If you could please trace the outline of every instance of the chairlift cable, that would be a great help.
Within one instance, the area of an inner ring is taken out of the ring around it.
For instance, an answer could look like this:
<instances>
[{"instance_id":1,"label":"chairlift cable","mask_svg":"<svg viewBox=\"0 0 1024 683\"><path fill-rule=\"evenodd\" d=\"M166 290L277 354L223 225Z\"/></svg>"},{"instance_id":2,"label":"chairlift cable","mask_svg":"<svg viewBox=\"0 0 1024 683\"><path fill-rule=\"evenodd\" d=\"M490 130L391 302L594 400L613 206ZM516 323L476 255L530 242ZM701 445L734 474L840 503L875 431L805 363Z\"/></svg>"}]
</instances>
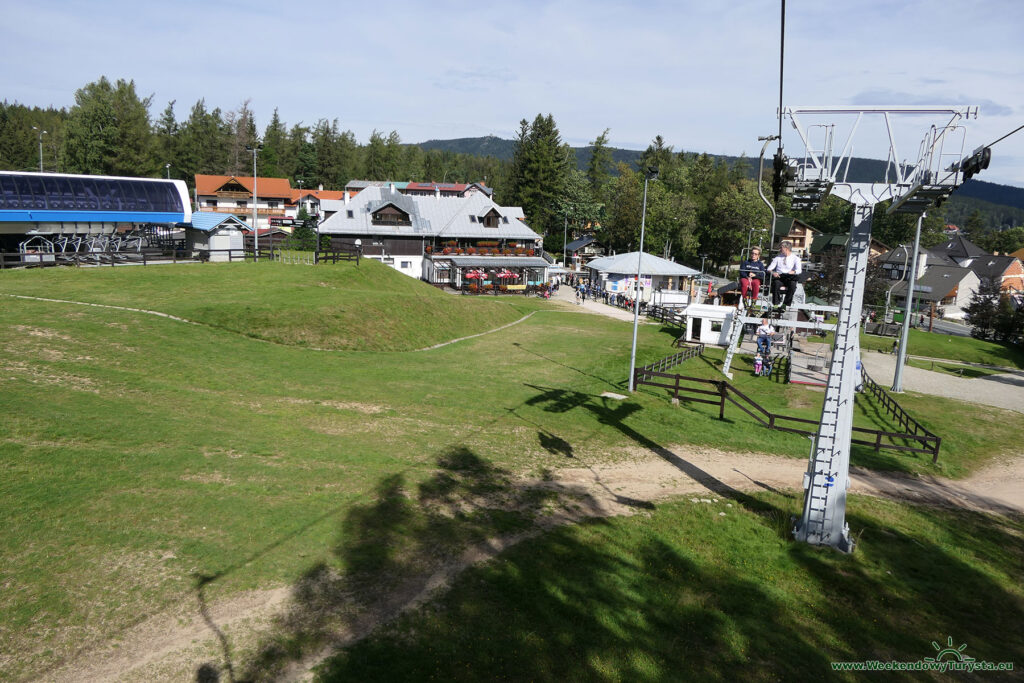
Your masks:
<instances>
[{"instance_id":1,"label":"chairlift cable","mask_svg":"<svg viewBox=\"0 0 1024 683\"><path fill-rule=\"evenodd\" d=\"M780 66L779 89L778 129L778 148L780 155L782 150L782 131L783 109L784 55L785 33L785 0L781 0L781 17L780 40Z\"/></svg>"},{"instance_id":2,"label":"chairlift cable","mask_svg":"<svg viewBox=\"0 0 1024 683\"><path fill-rule=\"evenodd\" d=\"M1010 132L1004 135L991 143L985 146L990 147L1003 140L1018 132L1024 128L1024 123L1022 125Z\"/></svg>"}]
</instances>

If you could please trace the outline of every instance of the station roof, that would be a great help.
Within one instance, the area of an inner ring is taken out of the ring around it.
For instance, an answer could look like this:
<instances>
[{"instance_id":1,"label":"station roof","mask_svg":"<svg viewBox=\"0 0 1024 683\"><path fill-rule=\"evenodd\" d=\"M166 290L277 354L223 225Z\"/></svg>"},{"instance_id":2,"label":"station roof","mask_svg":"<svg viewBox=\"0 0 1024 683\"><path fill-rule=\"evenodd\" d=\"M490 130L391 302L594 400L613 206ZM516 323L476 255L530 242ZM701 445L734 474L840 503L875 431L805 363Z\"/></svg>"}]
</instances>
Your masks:
<instances>
[{"instance_id":1,"label":"station roof","mask_svg":"<svg viewBox=\"0 0 1024 683\"><path fill-rule=\"evenodd\" d=\"M700 271L678 263L644 252L640 261L641 275L655 275L688 277L698 275ZM602 257L589 262L586 267L597 271L618 274L635 274L638 266L638 251Z\"/></svg>"},{"instance_id":2,"label":"station roof","mask_svg":"<svg viewBox=\"0 0 1024 683\"><path fill-rule=\"evenodd\" d=\"M0 172L0 222L41 223L174 223L187 221L191 215L191 207L187 200L187 189L182 181L158 179L65 174Z\"/></svg>"},{"instance_id":3,"label":"station roof","mask_svg":"<svg viewBox=\"0 0 1024 683\"><path fill-rule=\"evenodd\" d=\"M190 227L205 232L211 232L224 225L233 225L245 231L251 231L251 227L247 223L228 213L202 212L193 212L191 224L185 223L181 227Z\"/></svg>"}]
</instances>

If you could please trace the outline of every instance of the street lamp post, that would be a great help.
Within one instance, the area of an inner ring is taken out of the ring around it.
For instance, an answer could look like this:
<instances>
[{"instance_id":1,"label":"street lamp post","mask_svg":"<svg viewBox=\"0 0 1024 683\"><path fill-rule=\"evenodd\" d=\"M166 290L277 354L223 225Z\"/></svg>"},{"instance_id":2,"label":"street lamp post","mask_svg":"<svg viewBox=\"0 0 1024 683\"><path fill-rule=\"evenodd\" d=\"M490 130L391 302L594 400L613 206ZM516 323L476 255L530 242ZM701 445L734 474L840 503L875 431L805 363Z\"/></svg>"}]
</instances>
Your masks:
<instances>
[{"instance_id":1,"label":"street lamp post","mask_svg":"<svg viewBox=\"0 0 1024 683\"><path fill-rule=\"evenodd\" d=\"M167 179L170 180L170 171L171 164L166 162L165 167L167 175Z\"/></svg>"},{"instance_id":2,"label":"street lamp post","mask_svg":"<svg viewBox=\"0 0 1024 683\"><path fill-rule=\"evenodd\" d=\"M915 286L918 260L918 253L920 246L920 237L924 212L918 218L907 286L906 304L897 357L892 388L892 392L902 392L903 370L907 354L907 347L913 304L913 295Z\"/></svg>"},{"instance_id":3,"label":"street lamp post","mask_svg":"<svg viewBox=\"0 0 1024 683\"><path fill-rule=\"evenodd\" d=\"M647 190L649 181L657 179L658 171L655 167L649 167L645 173L644 191L642 209L640 244L638 254L638 263L636 284L634 294L634 315L632 341L630 368L628 385L630 393L635 390L635 361L637 342L638 320L640 292L640 284L645 226Z\"/></svg>"},{"instance_id":4,"label":"street lamp post","mask_svg":"<svg viewBox=\"0 0 1024 683\"><path fill-rule=\"evenodd\" d=\"M567 228L567 212L564 216L563 235L563 268L565 268L567 264L566 257L566 250Z\"/></svg>"},{"instance_id":5,"label":"street lamp post","mask_svg":"<svg viewBox=\"0 0 1024 683\"><path fill-rule=\"evenodd\" d=\"M259 251L258 232L258 217L257 213L258 195L257 164L257 157L258 153L262 148L263 144L258 142L254 145L250 146L246 146L246 151L252 152L253 162L253 220L254 242L254 262L258 262Z\"/></svg>"},{"instance_id":6,"label":"street lamp post","mask_svg":"<svg viewBox=\"0 0 1024 683\"><path fill-rule=\"evenodd\" d=\"M36 126L32 126L32 129L38 131L39 164L39 172L42 173L43 171L43 162L42 139L42 135L49 132Z\"/></svg>"}]
</instances>

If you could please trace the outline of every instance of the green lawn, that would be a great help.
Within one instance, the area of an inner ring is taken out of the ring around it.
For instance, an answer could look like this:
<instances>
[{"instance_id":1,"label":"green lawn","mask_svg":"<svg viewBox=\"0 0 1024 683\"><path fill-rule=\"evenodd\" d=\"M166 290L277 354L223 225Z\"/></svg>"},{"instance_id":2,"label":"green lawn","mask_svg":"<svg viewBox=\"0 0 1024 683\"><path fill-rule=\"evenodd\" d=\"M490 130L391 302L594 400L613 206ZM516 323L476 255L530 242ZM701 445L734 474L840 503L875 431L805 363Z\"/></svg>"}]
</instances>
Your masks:
<instances>
[{"instance_id":1,"label":"green lawn","mask_svg":"<svg viewBox=\"0 0 1024 683\"><path fill-rule=\"evenodd\" d=\"M915 329L910 329L908 337L909 354L919 356L1024 369L1024 350L1016 346L981 340L970 337L949 336ZM891 352L893 338L868 335L861 333L861 349Z\"/></svg>"},{"instance_id":2,"label":"green lawn","mask_svg":"<svg viewBox=\"0 0 1024 683\"><path fill-rule=\"evenodd\" d=\"M1024 559L1024 524L972 513L907 506L860 497L851 498L848 520L860 543L851 556L790 541L790 515L799 514L800 500L788 494L724 492L712 503L677 501L633 517L594 521L549 532L463 574L444 595L330 659L319 669L320 681L383 680L423 681L526 680L590 681L749 680L822 680L832 678L831 661L920 661L938 654L931 643L966 645L965 654L986 662L1024 662L1024 643L1017 632L1024 615L1024 592L1018 579ZM353 512L342 525L343 542L335 552L358 575L376 576L385 564L366 558L369 539L388 538L376 558L394 549L404 564L429 554L432 537L418 538L436 516L415 492L400 497L391 489L376 502ZM281 629L246 672L268 673L275 661L266 654L299 642L314 643L324 639L325 613L342 624L368 606L348 604L350 582L337 581L324 605L313 594L290 628ZM478 530L485 517L455 521L456 528ZM323 575L314 570L305 580L323 585ZM496 473L479 471L475 477L492 482ZM451 473L465 483L465 470Z\"/></svg>"},{"instance_id":3,"label":"green lawn","mask_svg":"<svg viewBox=\"0 0 1024 683\"><path fill-rule=\"evenodd\" d=\"M345 573L348 560L336 552L353 513L376 504L381 492L435 482L432 496L444 498L443 471L466 458L514 476L659 453L664 446L687 444L806 457L807 439L762 429L736 410L720 422L715 406L671 405L662 391L644 389L625 402L600 397L602 391L624 392L631 326L526 297L473 298L448 295L365 260L359 265L214 264L124 268L0 272L0 292L159 310L203 323L194 325L128 311L0 297L0 405L6 417L0 424L0 615L0 653L0 679L27 677L162 610L195 604L197 585L211 601L243 590L301 582L315 570ZM972 414L957 402L907 395L900 402L945 439L941 471L959 476L1020 441L1024 426L988 408L980 423L949 424L948 414ZM780 412L817 416L822 393L775 384L739 372L736 383ZM510 514L493 513L475 532L447 529L440 519L422 537L458 544L528 526L520 505ZM641 326L639 364L671 354L668 330ZM859 463L934 473L927 459L854 452ZM536 312L520 325L431 351L399 353L514 321ZM721 352L687 362L686 371L717 378ZM535 490L524 507L549 503L543 490ZM876 424L880 418L868 409L858 420ZM483 495L494 485L485 481L472 491ZM308 346L358 350L315 351Z\"/></svg>"},{"instance_id":4,"label":"green lawn","mask_svg":"<svg viewBox=\"0 0 1024 683\"><path fill-rule=\"evenodd\" d=\"M953 363L945 363L937 361L921 360L914 358L910 358L906 363L910 366L931 371L968 379L994 375L997 374L1002 374L1002 371L983 367L964 365Z\"/></svg>"}]
</instances>

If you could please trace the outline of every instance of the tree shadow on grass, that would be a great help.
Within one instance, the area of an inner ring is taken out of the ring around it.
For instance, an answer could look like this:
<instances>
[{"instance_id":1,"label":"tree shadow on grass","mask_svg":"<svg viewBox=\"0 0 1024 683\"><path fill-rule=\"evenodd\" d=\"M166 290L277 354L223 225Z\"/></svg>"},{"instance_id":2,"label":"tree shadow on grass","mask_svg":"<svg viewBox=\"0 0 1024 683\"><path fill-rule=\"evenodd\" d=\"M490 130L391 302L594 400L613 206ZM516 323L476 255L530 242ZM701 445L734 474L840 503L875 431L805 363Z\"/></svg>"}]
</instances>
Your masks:
<instances>
[{"instance_id":1,"label":"tree shadow on grass","mask_svg":"<svg viewBox=\"0 0 1024 683\"><path fill-rule=\"evenodd\" d=\"M294 587L290 608L276 623L251 661L245 665L242 680L268 680L286 674L291 666L303 667L323 654L362 637L410 607L419 604L466 567L494 555L524 537L538 533L544 522L562 521L605 514L594 499L580 488L520 479L504 469L491 464L467 448L455 446L438 459L436 474L415 485L400 475L387 476L378 483L371 503L351 508L343 520L336 545L331 549L336 561L311 567Z\"/></svg>"},{"instance_id":2,"label":"tree shadow on grass","mask_svg":"<svg viewBox=\"0 0 1024 683\"><path fill-rule=\"evenodd\" d=\"M762 517L740 517L735 526L714 526L700 506L681 505L660 512L668 519L596 520L576 527L555 529L505 552L497 561L469 569L443 596L335 655L319 671L325 681L372 680L819 680L833 676L831 661L885 660L916 661L936 654L930 643L952 637L978 659L1020 662L1024 654L1016 626L1024 616L1021 595L1008 592L985 572L1011 570L1024 554L1021 538L992 528L991 518L911 509L905 518L889 523L894 505L852 514L853 523L867 529L859 554L847 555L778 539ZM938 545L900 528L907 523L920 530L922 520L947 534L966 524L971 535L989 530L995 535L962 549L957 545ZM982 569L961 559L961 551L983 555L1009 541L1014 548ZM910 681L920 674L894 675Z\"/></svg>"}]
</instances>

